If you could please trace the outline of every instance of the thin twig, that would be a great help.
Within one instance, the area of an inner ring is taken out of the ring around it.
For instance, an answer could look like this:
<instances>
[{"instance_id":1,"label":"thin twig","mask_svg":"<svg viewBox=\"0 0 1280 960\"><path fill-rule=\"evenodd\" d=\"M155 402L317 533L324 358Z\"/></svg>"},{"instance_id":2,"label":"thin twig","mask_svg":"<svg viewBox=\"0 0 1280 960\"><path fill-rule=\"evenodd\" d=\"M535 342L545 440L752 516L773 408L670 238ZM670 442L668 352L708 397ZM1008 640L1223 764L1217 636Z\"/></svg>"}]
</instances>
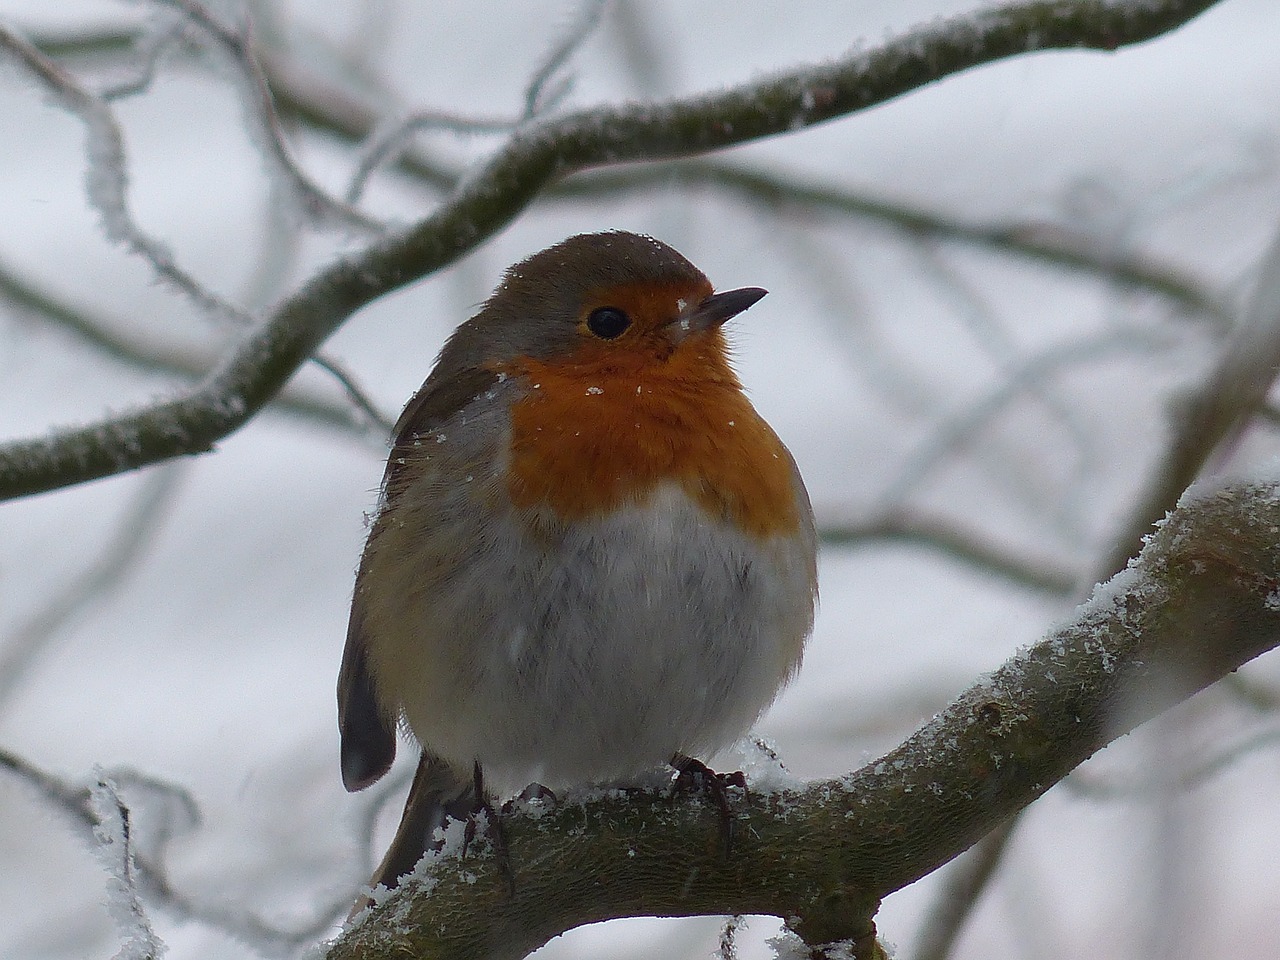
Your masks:
<instances>
[{"instance_id":1,"label":"thin twig","mask_svg":"<svg viewBox=\"0 0 1280 960\"><path fill-rule=\"evenodd\" d=\"M415 135L425 130L440 130L458 134L494 134L512 131L519 123L517 119L469 117L446 111L431 110L415 112L399 121L373 131L365 142L345 195L346 204L355 204L359 202L370 179L375 172L391 163L397 163L409 148Z\"/></svg>"},{"instance_id":2,"label":"thin twig","mask_svg":"<svg viewBox=\"0 0 1280 960\"><path fill-rule=\"evenodd\" d=\"M152 0L181 11L200 32L217 45L243 82L247 93L247 116L257 131L257 140L264 155L271 163L278 177L288 185L300 208L313 218L332 221L376 235L384 230L384 225L348 204L329 195L312 181L294 161L280 124L268 80L255 57L247 20L239 31L225 27L197 0Z\"/></svg>"},{"instance_id":3,"label":"thin twig","mask_svg":"<svg viewBox=\"0 0 1280 960\"><path fill-rule=\"evenodd\" d=\"M567 86L562 84L553 87L552 82L558 72L598 27L608 4L608 0L585 0L574 21L561 39L556 43L533 73L525 91L523 120L530 120L552 108L567 93Z\"/></svg>"},{"instance_id":4,"label":"thin twig","mask_svg":"<svg viewBox=\"0 0 1280 960\"><path fill-rule=\"evenodd\" d=\"M1207 315L1218 329L1227 328L1233 308L1212 292L1209 284L1177 266L1141 255L1122 253L1099 244L1097 236L1050 223L1009 221L982 222L947 214L899 199L889 199L777 171L755 170L737 163L703 159L668 163L657 167L593 172L548 192L548 198L585 199L681 185L719 191L741 202L779 212L795 211L825 218L854 218L874 222L908 235L954 242L1045 263L1059 268L1091 274L1125 286L1157 293L1190 310Z\"/></svg>"},{"instance_id":5,"label":"thin twig","mask_svg":"<svg viewBox=\"0 0 1280 960\"><path fill-rule=\"evenodd\" d=\"M239 326L250 326L251 318L246 312L213 293L177 264L166 247L139 227L129 210L127 165L122 133L114 114L104 99L91 92L32 44L0 23L0 53L19 66L58 103L82 121L87 135L86 152L88 171L86 180L88 201L98 213L107 238L143 258L160 277L210 317Z\"/></svg>"},{"instance_id":6,"label":"thin twig","mask_svg":"<svg viewBox=\"0 0 1280 960\"><path fill-rule=\"evenodd\" d=\"M861 522L843 524L826 522L821 525L820 534L823 545L852 546L874 542L894 541L923 546L955 559L969 568L975 568L1021 586L1059 597L1069 596L1078 589L1080 577L1068 568L1055 566L1052 560L1020 556L1008 548L989 541L978 531L965 529L946 519L926 516L914 510L894 509Z\"/></svg>"},{"instance_id":7,"label":"thin twig","mask_svg":"<svg viewBox=\"0 0 1280 960\"><path fill-rule=\"evenodd\" d=\"M1230 445L1257 411L1264 407L1270 389L1280 372L1280 233L1276 234L1259 262L1255 286L1236 327L1215 364L1199 386L1178 402L1166 455L1153 474L1116 543L1099 567L1099 580L1123 568L1128 559L1137 554L1143 537L1173 508L1182 494L1217 453Z\"/></svg>"},{"instance_id":8,"label":"thin twig","mask_svg":"<svg viewBox=\"0 0 1280 960\"><path fill-rule=\"evenodd\" d=\"M128 332L124 326L93 315L81 306L72 304L42 289L0 260L0 301L7 301L25 314L65 330L111 359L142 371L182 377L186 381L199 381L217 366L218 358L214 353L201 354L174 348L161 339ZM376 408L367 394L339 364L320 355L312 360L323 368L328 364L328 371L340 384L352 403L342 403L289 383L271 403L272 408L288 412L366 440L370 437L369 422L375 426L377 443L381 444L394 425L394 419ZM361 417L353 415L352 404L359 408Z\"/></svg>"},{"instance_id":9,"label":"thin twig","mask_svg":"<svg viewBox=\"0 0 1280 960\"><path fill-rule=\"evenodd\" d=\"M1203 785L1211 779L1238 763L1241 758L1280 746L1280 730L1270 729L1251 734L1238 742L1171 774L1164 770L1152 771L1148 776L1124 779L1111 779L1075 772L1064 781L1064 787L1072 792L1090 799L1148 801L1190 791Z\"/></svg>"},{"instance_id":10,"label":"thin twig","mask_svg":"<svg viewBox=\"0 0 1280 960\"><path fill-rule=\"evenodd\" d=\"M1150 352L1168 347L1178 341L1170 332L1142 329L1109 330L1062 345L1051 347L1027 358L988 390L973 400L968 400L952 413L943 416L927 438L918 444L914 453L907 457L893 478L886 484L884 497L887 504L900 503L914 490L923 484L934 470L975 437L981 429L1019 396L1044 384L1048 378L1060 374L1074 365L1095 361L1108 355Z\"/></svg>"},{"instance_id":11,"label":"thin twig","mask_svg":"<svg viewBox=\"0 0 1280 960\"><path fill-rule=\"evenodd\" d=\"M123 79L118 79L101 89L100 94L107 101L122 99L142 93L151 87L158 69L160 59L180 44L185 38L185 22L179 15L171 14L166 16L156 15L150 24L142 28L133 45L132 55L128 60L131 75Z\"/></svg>"},{"instance_id":12,"label":"thin twig","mask_svg":"<svg viewBox=\"0 0 1280 960\"><path fill-rule=\"evenodd\" d=\"M342 387L352 404L367 418L369 422L378 426L386 436L390 436L396 422L386 416L341 362L322 354L315 354L311 361L331 375Z\"/></svg>"},{"instance_id":13,"label":"thin twig","mask_svg":"<svg viewBox=\"0 0 1280 960\"><path fill-rule=\"evenodd\" d=\"M1042 381L1033 378L1026 383L1025 393L1029 400L1039 405L1069 439L1069 444L1059 445L1061 462L1070 464L1071 475L1058 485L1059 495L1047 504L1034 494L1029 498L1035 506L1048 509L1062 533L1074 533L1078 530L1080 498L1087 478L1099 469L1096 433L1050 379ZM916 248L924 267L922 274L932 278L955 303L956 311L975 342L1002 374L1016 376L1022 360L1013 339L996 319L996 312L985 296L970 283L941 255L936 243L922 243ZM1021 493L1026 503L1026 463L1019 457L1004 458L1005 468L995 476L1011 488L1019 477L1024 481Z\"/></svg>"}]
</instances>

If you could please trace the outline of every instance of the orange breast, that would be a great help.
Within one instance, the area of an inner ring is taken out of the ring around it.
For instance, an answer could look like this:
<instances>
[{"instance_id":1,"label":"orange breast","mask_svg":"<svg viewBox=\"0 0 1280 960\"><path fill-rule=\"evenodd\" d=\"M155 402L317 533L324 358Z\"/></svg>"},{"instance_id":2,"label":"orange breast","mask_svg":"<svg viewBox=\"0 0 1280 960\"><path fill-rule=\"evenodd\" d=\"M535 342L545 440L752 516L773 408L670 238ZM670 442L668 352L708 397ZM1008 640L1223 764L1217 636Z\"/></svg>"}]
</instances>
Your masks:
<instances>
[{"instance_id":1,"label":"orange breast","mask_svg":"<svg viewBox=\"0 0 1280 960\"><path fill-rule=\"evenodd\" d=\"M589 345L568 361L522 361L505 371L528 378L530 395L513 405L509 494L519 508L548 506L565 519L591 517L625 503L642 502L657 485L675 481L711 514L760 537L793 532L801 522L790 458L780 440L749 404L725 357L722 333L715 331L683 342L672 355L657 359L638 350L622 356L610 345Z\"/></svg>"}]
</instances>

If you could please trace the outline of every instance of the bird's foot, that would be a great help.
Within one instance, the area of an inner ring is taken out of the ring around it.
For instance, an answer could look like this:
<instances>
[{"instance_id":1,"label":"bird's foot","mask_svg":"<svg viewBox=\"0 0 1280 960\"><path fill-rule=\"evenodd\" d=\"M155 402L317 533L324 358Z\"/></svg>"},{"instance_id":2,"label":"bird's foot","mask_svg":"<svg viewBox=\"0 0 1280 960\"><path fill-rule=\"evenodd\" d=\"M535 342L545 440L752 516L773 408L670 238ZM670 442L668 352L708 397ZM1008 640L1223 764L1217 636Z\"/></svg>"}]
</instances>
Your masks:
<instances>
[{"instance_id":1,"label":"bird's foot","mask_svg":"<svg viewBox=\"0 0 1280 960\"><path fill-rule=\"evenodd\" d=\"M676 753L668 763L678 772L673 779L673 789L678 790L702 792L709 796L719 812L722 841L726 860L731 855L736 817L731 804L730 790L739 790L745 799L748 790L744 774L740 771L724 774L714 772L702 762L687 755Z\"/></svg>"},{"instance_id":2,"label":"bird's foot","mask_svg":"<svg viewBox=\"0 0 1280 960\"><path fill-rule=\"evenodd\" d=\"M485 791L482 769L477 761L473 770L473 802L470 810L460 817L465 823L462 847L460 857L465 858L469 848L477 833L477 820L480 813L485 815L487 837L493 849L495 860L506 882L509 894L515 895L515 880L510 860L508 845L499 810L494 807Z\"/></svg>"}]
</instances>

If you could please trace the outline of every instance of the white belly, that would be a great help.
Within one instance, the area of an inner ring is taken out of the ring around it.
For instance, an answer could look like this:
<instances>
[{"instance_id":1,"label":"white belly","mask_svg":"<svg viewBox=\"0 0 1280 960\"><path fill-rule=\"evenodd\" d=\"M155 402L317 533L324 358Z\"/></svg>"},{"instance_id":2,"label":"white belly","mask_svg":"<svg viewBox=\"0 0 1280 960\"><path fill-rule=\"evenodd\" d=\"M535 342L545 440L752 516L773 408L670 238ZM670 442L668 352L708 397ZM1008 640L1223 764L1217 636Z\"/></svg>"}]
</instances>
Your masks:
<instances>
[{"instance_id":1,"label":"white belly","mask_svg":"<svg viewBox=\"0 0 1280 960\"><path fill-rule=\"evenodd\" d=\"M415 563L400 563L417 577L371 600L369 628L382 631L373 665L381 699L401 706L405 722L425 748L465 770L478 759L493 790L507 794L535 781L551 787L624 778L665 762L676 752L705 757L745 733L797 667L813 614L813 531L760 542L710 519L673 486L611 517L571 525L531 525L510 509L492 511L483 527L467 522L468 511L453 515L454 530L437 522L431 536L388 530L382 547L415 553Z\"/></svg>"}]
</instances>

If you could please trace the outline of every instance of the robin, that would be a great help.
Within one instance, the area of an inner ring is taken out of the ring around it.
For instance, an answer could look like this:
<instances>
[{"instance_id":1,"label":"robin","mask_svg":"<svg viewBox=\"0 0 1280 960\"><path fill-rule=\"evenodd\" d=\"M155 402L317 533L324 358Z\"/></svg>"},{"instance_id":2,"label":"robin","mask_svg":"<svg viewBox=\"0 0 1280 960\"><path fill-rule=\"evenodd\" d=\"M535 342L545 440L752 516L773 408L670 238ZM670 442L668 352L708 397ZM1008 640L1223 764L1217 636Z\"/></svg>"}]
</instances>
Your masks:
<instances>
[{"instance_id":1,"label":"robin","mask_svg":"<svg viewBox=\"0 0 1280 960\"><path fill-rule=\"evenodd\" d=\"M398 833L371 882L391 887L413 867L447 817L471 817L491 792L508 796L535 782L549 789L619 780L714 753L743 735L798 669L816 602L816 536L808 495L789 451L748 401L729 360L722 324L759 301L766 291L750 287L716 293L703 273L668 245L630 232L573 236L511 267L480 311L451 334L428 378L397 420L377 511L358 570L338 687L342 777L347 790L361 790L380 778L392 764L401 723L423 749Z\"/></svg>"}]
</instances>

